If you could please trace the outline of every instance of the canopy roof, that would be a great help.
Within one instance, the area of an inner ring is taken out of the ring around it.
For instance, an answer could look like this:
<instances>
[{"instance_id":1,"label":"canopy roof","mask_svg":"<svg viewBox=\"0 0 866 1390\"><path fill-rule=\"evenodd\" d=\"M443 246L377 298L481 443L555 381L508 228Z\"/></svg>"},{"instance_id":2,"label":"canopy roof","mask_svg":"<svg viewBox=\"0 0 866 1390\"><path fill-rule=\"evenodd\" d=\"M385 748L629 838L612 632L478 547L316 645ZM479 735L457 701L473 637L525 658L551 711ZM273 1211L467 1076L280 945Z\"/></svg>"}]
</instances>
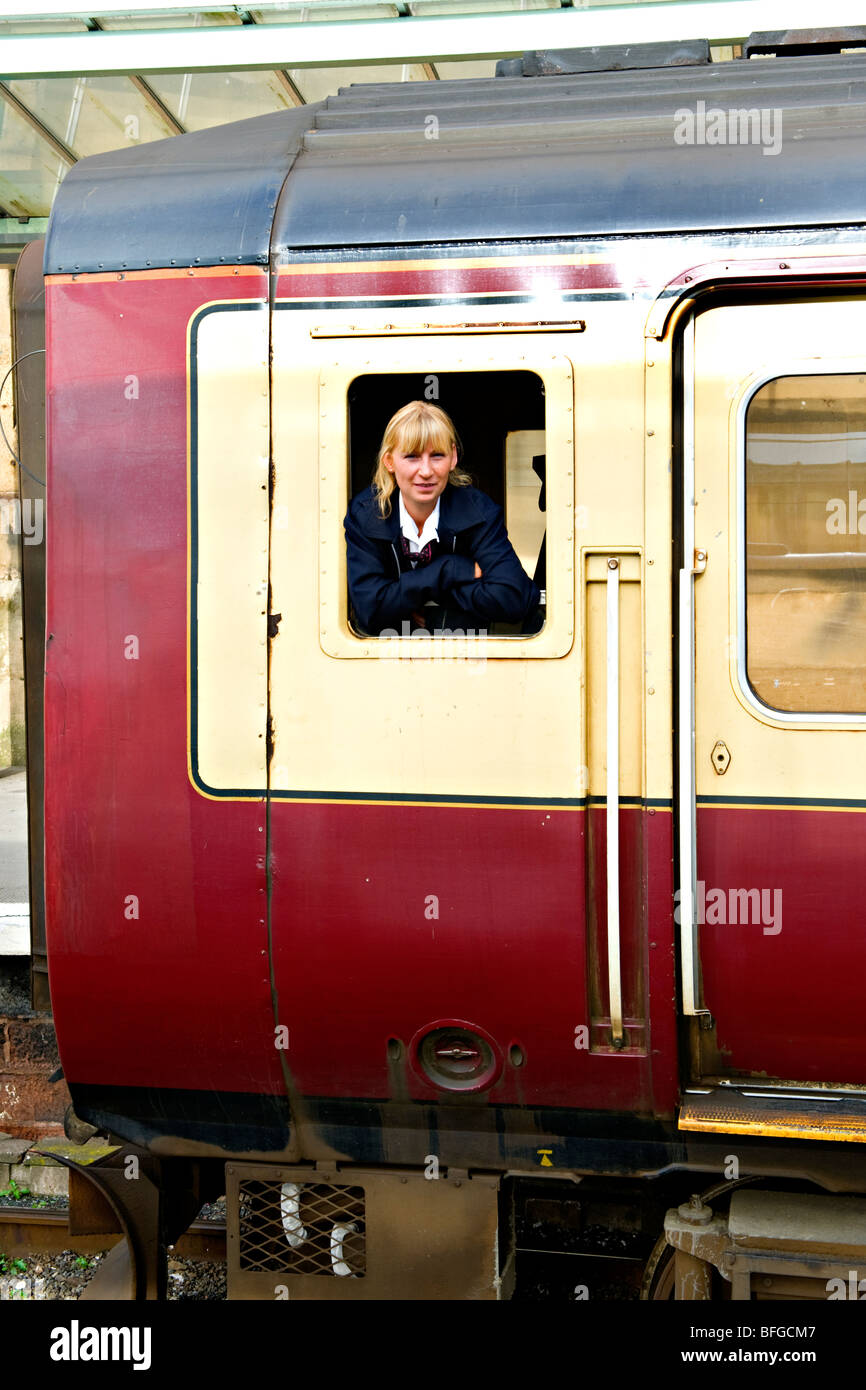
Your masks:
<instances>
[{"instance_id":1,"label":"canopy roof","mask_svg":"<svg viewBox=\"0 0 866 1390\"><path fill-rule=\"evenodd\" d=\"M253 7L203 0L127 0L89 0L10 0L0 21L0 256L42 234L59 185L70 168L81 158L321 102L354 82L407 83L426 90L438 80L492 78L497 60L531 50L702 37L729 47L715 50L717 57L733 55L731 44L742 27L774 27L781 0L670 0L661 6L636 0L436 0L261 0ZM807 0L785 0L786 23L813 23ZM853 0L825 0L824 23L844 23Z\"/></svg>"}]
</instances>

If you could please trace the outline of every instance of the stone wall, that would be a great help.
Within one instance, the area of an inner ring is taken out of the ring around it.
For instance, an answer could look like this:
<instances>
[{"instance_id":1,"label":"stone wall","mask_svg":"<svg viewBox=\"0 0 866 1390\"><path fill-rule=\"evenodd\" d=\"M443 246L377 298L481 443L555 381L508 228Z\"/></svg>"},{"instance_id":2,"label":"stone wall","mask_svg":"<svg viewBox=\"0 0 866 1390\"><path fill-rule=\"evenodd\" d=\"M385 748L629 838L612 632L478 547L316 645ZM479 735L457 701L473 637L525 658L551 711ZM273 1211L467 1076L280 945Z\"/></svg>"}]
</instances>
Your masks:
<instances>
[{"instance_id":1,"label":"stone wall","mask_svg":"<svg viewBox=\"0 0 866 1390\"><path fill-rule=\"evenodd\" d=\"M32 1139L62 1134L64 1113L70 1102L69 1092L63 1080L52 1082L48 1079L59 1066L54 1025L50 1015L0 1016L0 1131L12 1136L26 1136Z\"/></svg>"}]
</instances>

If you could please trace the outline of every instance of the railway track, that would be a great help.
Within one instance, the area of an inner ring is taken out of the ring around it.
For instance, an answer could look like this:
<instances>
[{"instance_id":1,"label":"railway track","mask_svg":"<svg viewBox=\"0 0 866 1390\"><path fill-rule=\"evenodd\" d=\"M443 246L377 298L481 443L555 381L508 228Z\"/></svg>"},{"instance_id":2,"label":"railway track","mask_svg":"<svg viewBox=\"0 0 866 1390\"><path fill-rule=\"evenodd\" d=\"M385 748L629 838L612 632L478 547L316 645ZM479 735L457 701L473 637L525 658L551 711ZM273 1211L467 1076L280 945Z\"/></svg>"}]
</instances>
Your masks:
<instances>
[{"instance_id":1,"label":"railway track","mask_svg":"<svg viewBox=\"0 0 866 1390\"><path fill-rule=\"evenodd\" d=\"M102 1234L71 1236L68 1229L68 1210L59 1208L46 1210L21 1207L2 1207L0 1211L0 1254L12 1259L27 1255L55 1255L66 1249L82 1255L94 1254L112 1247L120 1237ZM224 1223L213 1221L195 1221L172 1249L172 1254L179 1257L215 1261L224 1261L226 1250L226 1232Z\"/></svg>"}]
</instances>

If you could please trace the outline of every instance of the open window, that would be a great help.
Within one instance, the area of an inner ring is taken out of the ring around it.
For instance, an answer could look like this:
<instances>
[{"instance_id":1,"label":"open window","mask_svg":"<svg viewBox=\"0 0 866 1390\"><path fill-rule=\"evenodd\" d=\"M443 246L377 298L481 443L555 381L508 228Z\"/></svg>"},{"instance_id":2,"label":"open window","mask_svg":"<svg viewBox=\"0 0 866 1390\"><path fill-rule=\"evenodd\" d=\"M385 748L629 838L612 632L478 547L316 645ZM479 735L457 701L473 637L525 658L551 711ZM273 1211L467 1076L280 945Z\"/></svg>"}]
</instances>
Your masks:
<instances>
[{"instance_id":1,"label":"open window","mask_svg":"<svg viewBox=\"0 0 866 1390\"><path fill-rule=\"evenodd\" d=\"M411 400L425 400L440 407L453 420L460 444L458 464L476 487L502 508L509 539L527 576L543 591L541 604L520 623L495 622L484 625L484 636L517 638L539 632L544 626L546 553L545 536L545 387L539 374L526 370L496 371L430 371L422 373L380 373L359 375L348 388L349 493L352 498L370 486L384 429L392 415ZM367 636L353 612L349 595L349 628L360 638Z\"/></svg>"},{"instance_id":2,"label":"open window","mask_svg":"<svg viewBox=\"0 0 866 1390\"><path fill-rule=\"evenodd\" d=\"M292 312L275 312L273 330L273 520L270 550L271 610L283 615L278 634L271 642L267 672L272 741L268 786L270 797L369 801L478 802L525 800L529 805L574 796L584 758L579 708L581 669L576 643L574 375L566 333L483 331L472 325L426 332L372 319L372 310L362 327L316 319L305 333ZM467 468L508 512L508 526L521 546L517 486L527 486L538 504L541 483L531 465L542 444L546 460L543 528L546 545L547 597L543 627L534 634L428 640L358 636L349 620L345 519L352 492L367 489L385 426L398 407L424 395L432 375L439 375L439 399L463 435ZM547 707L577 711L563 722L538 717ZM525 407L513 408L508 388L522 382ZM467 403L465 419L449 385L456 381ZM497 424L482 430L485 415Z\"/></svg>"},{"instance_id":3,"label":"open window","mask_svg":"<svg viewBox=\"0 0 866 1390\"><path fill-rule=\"evenodd\" d=\"M476 487L502 508L508 536L526 574L544 594L531 617L517 623L489 622L482 636L460 639L478 649L483 640L484 660L541 658L566 655L574 641L574 388L572 363L554 340L529 333L496 334L490 333L415 335L362 340L348 336L328 343L333 356L321 364L319 384L319 637L322 650L332 657L360 659L411 658L437 654L447 641L423 644L404 632L386 641L366 634L353 623L348 588L346 541L343 522L351 499L371 484L384 429L395 411L414 399L438 404L452 418L462 446L460 463Z\"/></svg>"}]
</instances>

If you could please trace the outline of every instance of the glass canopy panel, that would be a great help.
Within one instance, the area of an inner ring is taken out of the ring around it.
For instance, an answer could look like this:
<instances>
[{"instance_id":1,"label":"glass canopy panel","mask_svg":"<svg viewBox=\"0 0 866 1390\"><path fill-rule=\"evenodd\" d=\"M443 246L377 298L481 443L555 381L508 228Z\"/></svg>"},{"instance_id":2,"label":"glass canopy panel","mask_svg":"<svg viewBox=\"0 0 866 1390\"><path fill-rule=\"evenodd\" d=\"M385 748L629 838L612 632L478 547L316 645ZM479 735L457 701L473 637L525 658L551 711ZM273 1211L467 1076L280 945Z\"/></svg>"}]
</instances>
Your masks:
<instances>
[{"instance_id":1,"label":"glass canopy panel","mask_svg":"<svg viewBox=\"0 0 866 1390\"><path fill-rule=\"evenodd\" d=\"M47 33L62 33L83 32L87 30L87 26L84 21L75 19L69 20L60 19L31 21L20 19L2 19L0 23L0 36L16 35L25 36L30 34Z\"/></svg>"},{"instance_id":2,"label":"glass canopy panel","mask_svg":"<svg viewBox=\"0 0 866 1390\"><path fill-rule=\"evenodd\" d=\"M399 12L396 6L391 4L375 4L359 5L350 1L345 4L312 4L298 5L290 9L270 10L250 10L251 15L256 22L265 25L321 21L334 21L351 22L357 20L396 18Z\"/></svg>"},{"instance_id":3,"label":"glass canopy panel","mask_svg":"<svg viewBox=\"0 0 866 1390\"><path fill-rule=\"evenodd\" d=\"M250 71L246 72L180 74L176 73L148 74L145 80L166 107L186 130L192 131L272 112L294 104L284 85L273 73ZM129 17L106 19L103 27L117 30L241 26L242 20L236 12L214 12L165 16Z\"/></svg>"},{"instance_id":4,"label":"glass canopy panel","mask_svg":"<svg viewBox=\"0 0 866 1390\"><path fill-rule=\"evenodd\" d=\"M186 130L192 131L269 113L295 105L289 92L275 73L249 71L245 72L181 74L149 74L146 80L155 93Z\"/></svg>"},{"instance_id":5,"label":"glass canopy panel","mask_svg":"<svg viewBox=\"0 0 866 1390\"><path fill-rule=\"evenodd\" d=\"M560 9L560 0L410 0L408 8L413 16L455 15L475 13L490 14L546 9Z\"/></svg>"},{"instance_id":6,"label":"glass canopy panel","mask_svg":"<svg viewBox=\"0 0 866 1390\"><path fill-rule=\"evenodd\" d=\"M147 15L107 16L99 20L100 26L107 30L125 31L170 29L204 27L215 27L240 24L241 20L234 13L175 13L155 16Z\"/></svg>"},{"instance_id":7,"label":"glass canopy panel","mask_svg":"<svg viewBox=\"0 0 866 1390\"><path fill-rule=\"evenodd\" d=\"M8 85L13 94L55 135L81 157L163 138L175 133L170 124L148 105L129 79L124 77L89 77L82 78L25 79L9 81Z\"/></svg>"},{"instance_id":8,"label":"glass canopy panel","mask_svg":"<svg viewBox=\"0 0 866 1390\"><path fill-rule=\"evenodd\" d=\"M424 81L429 80L422 64L376 65L348 67L289 69L289 75L307 103L317 102L337 93L340 88L359 83L394 83L404 81Z\"/></svg>"},{"instance_id":9,"label":"glass canopy panel","mask_svg":"<svg viewBox=\"0 0 866 1390\"><path fill-rule=\"evenodd\" d=\"M56 154L42 137L26 123L22 117L5 102L0 101L0 206L5 214L20 217L43 217L49 214L58 184L70 166Z\"/></svg>"}]
</instances>

